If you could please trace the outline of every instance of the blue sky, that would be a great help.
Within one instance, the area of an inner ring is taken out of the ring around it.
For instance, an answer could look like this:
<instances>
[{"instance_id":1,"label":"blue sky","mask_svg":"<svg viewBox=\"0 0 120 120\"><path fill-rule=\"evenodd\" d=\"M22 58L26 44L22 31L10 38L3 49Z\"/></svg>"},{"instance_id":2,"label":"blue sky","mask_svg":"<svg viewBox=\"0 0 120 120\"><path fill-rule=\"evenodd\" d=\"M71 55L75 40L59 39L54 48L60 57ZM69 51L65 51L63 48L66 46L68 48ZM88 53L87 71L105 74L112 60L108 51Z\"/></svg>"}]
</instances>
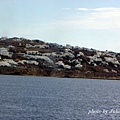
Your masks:
<instances>
[{"instance_id":1,"label":"blue sky","mask_svg":"<svg viewBox=\"0 0 120 120\"><path fill-rule=\"evenodd\" d=\"M33 39L38 39L43 40L47 42L58 43L63 45L70 44L74 46L78 46L83 47L92 48L100 50L107 50L120 52L120 0L0 0L0 36L2 36L15 37L13 36L22 37Z\"/></svg>"}]
</instances>

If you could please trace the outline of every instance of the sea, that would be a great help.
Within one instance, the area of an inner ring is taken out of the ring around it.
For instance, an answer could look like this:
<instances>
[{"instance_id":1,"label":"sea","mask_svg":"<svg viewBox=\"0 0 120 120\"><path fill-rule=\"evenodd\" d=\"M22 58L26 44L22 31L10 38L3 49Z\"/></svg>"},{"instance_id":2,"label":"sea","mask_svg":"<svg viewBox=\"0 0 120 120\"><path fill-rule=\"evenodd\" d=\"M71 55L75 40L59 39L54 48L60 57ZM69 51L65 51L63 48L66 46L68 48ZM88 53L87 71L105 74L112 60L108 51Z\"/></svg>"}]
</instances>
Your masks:
<instances>
[{"instance_id":1,"label":"sea","mask_svg":"<svg viewBox=\"0 0 120 120\"><path fill-rule=\"evenodd\" d=\"M120 81L118 80L104 80L92 79L88 79L62 78L47 77L25 76L18 76L4 75L0 75L0 120L120 120Z\"/></svg>"}]
</instances>

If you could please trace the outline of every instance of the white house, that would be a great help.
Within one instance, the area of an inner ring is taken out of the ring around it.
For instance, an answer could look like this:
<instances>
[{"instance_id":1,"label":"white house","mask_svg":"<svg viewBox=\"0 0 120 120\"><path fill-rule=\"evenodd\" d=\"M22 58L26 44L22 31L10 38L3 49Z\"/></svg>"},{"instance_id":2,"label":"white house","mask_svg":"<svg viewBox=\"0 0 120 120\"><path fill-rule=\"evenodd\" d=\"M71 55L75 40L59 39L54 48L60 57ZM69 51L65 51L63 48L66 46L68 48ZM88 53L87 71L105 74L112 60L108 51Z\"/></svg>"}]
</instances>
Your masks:
<instances>
[{"instance_id":1,"label":"white house","mask_svg":"<svg viewBox=\"0 0 120 120\"><path fill-rule=\"evenodd\" d=\"M24 65L25 63L28 64L38 65L39 63L37 61L31 60L22 60L17 63L19 63Z\"/></svg>"},{"instance_id":2,"label":"white house","mask_svg":"<svg viewBox=\"0 0 120 120\"><path fill-rule=\"evenodd\" d=\"M27 51L25 52L29 55L38 55L39 53L39 51Z\"/></svg>"},{"instance_id":3,"label":"white house","mask_svg":"<svg viewBox=\"0 0 120 120\"><path fill-rule=\"evenodd\" d=\"M42 45L36 45L33 47L38 48L49 48L49 45L44 44Z\"/></svg>"},{"instance_id":4,"label":"white house","mask_svg":"<svg viewBox=\"0 0 120 120\"><path fill-rule=\"evenodd\" d=\"M9 53L7 48L0 48L0 55L9 56Z\"/></svg>"},{"instance_id":5,"label":"white house","mask_svg":"<svg viewBox=\"0 0 120 120\"><path fill-rule=\"evenodd\" d=\"M71 69L71 66L70 65L66 65L62 62L64 61L59 61L55 63L57 64L55 65L58 65L60 67L61 66L66 69Z\"/></svg>"}]
</instances>

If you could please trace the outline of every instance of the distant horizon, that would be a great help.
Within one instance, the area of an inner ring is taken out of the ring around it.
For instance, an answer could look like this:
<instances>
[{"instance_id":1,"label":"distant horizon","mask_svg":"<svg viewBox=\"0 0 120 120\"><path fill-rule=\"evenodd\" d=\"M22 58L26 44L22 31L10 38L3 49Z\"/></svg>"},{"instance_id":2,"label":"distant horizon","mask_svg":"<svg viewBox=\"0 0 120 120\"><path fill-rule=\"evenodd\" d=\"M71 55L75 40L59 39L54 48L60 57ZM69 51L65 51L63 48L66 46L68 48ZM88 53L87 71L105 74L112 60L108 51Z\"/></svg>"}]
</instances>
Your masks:
<instances>
[{"instance_id":1,"label":"distant horizon","mask_svg":"<svg viewBox=\"0 0 120 120\"><path fill-rule=\"evenodd\" d=\"M1 17L0 24L1 27L0 32L0 36L4 36L13 37L15 36L20 37L22 36L29 39L38 39L49 42L50 43L57 43L63 45L69 44L73 46L78 46L88 48L92 48L98 50L105 50L117 52L120 52L120 17L120 0L83 0L48 0L0 0L0 19Z\"/></svg>"}]
</instances>

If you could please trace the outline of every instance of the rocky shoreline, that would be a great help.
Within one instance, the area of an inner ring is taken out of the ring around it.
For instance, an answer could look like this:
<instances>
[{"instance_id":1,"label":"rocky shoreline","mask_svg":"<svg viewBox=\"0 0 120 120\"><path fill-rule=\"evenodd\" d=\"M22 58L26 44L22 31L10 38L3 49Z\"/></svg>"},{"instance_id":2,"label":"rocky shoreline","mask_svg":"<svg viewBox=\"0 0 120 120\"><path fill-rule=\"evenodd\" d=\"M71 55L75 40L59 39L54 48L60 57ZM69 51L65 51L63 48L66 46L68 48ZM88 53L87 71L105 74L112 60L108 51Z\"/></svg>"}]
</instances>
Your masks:
<instances>
[{"instance_id":1,"label":"rocky shoreline","mask_svg":"<svg viewBox=\"0 0 120 120\"><path fill-rule=\"evenodd\" d=\"M13 75L24 75L45 76L56 77L77 78L82 78L103 79L120 79L120 53L113 52L109 51L101 51L93 49L83 48L82 48L78 46L74 46L68 45L64 46L54 43L47 43L40 40L31 40L23 38L19 38L15 37L13 38L1 37L0 40L0 74Z\"/></svg>"}]
</instances>

